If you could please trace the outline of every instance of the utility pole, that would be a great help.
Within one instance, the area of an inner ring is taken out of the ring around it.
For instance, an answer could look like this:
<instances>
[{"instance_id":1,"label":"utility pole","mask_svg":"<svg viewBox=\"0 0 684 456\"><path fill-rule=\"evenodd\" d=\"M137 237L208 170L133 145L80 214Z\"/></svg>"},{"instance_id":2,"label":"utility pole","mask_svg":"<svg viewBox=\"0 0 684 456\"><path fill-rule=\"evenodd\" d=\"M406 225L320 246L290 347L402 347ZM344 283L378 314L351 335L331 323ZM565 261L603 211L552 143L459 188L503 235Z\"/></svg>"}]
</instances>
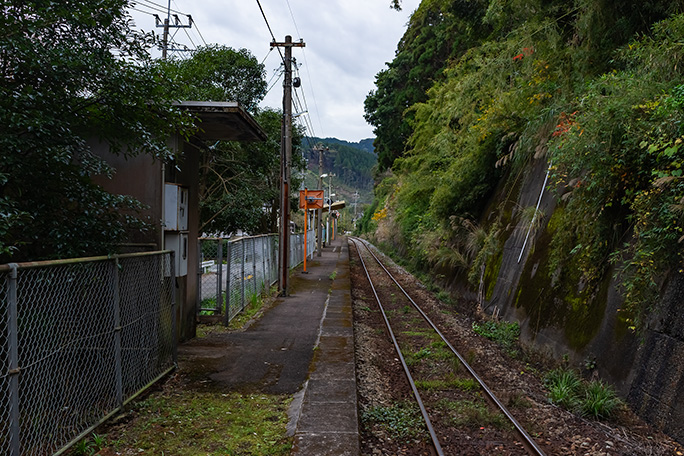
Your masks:
<instances>
[{"instance_id":1,"label":"utility pole","mask_svg":"<svg viewBox=\"0 0 684 456\"><path fill-rule=\"evenodd\" d=\"M284 297L289 295L288 281L289 277L289 267L290 209L289 205L290 195L290 170L292 151L292 47L306 47L302 40L298 43L293 43L291 35L287 35L284 42L271 42L271 47L285 47L284 63L285 69L283 86L284 90L283 99L283 119L281 149L281 184L279 258L279 294Z\"/></svg>"},{"instance_id":2,"label":"utility pole","mask_svg":"<svg viewBox=\"0 0 684 456\"><path fill-rule=\"evenodd\" d=\"M174 22L172 25L170 22L170 0L169 3L169 8L167 16L163 21L155 13L155 23L156 27L163 27L162 50L162 59L167 60L167 50L169 49L168 42L169 28L191 28L193 23L192 15L187 15L188 19L188 25L182 24L178 16L174 14ZM170 49L176 51L180 50L185 51L188 49Z\"/></svg>"},{"instance_id":3,"label":"utility pole","mask_svg":"<svg viewBox=\"0 0 684 456\"><path fill-rule=\"evenodd\" d=\"M354 205L354 218L356 218L357 212L357 205L359 197L359 194L356 190L353 196L354 200L353 207Z\"/></svg>"},{"instance_id":4,"label":"utility pole","mask_svg":"<svg viewBox=\"0 0 684 456\"><path fill-rule=\"evenodd\" d=\"M317 256L321 258L322 250L322 209L318 208L316 216L317 250ZM323 177L322 178L323 164L323 151L328 151L330 148L325 148L321 146L320 148L314 148L314 150L319 152L319 166L318 173L319 177L318 182L318 189L323 189L322 183Z\"/></svg>"}]
</instances>

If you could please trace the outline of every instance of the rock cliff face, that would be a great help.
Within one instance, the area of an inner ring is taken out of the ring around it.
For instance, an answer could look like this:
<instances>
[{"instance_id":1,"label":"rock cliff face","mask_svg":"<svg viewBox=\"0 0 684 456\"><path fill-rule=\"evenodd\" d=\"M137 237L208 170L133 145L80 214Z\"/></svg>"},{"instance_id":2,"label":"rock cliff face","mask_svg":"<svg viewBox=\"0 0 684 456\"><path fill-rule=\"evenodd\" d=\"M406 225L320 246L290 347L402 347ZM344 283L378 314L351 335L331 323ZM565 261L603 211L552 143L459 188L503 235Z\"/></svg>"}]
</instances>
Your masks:
<instances>
[{"instance_id":1,"label":"rock cliff face","mask_svg":"<svg viewBox=\"0 0 684 456\"><path fill-rule=\"evenodd\" d=\"M591 288L579 278L567 273L561 278L549 268L549 247L554 225L554 214L563 210L562 204L557 204L557 196L548 190L546 159L538 159L521 174L508 176L498 191L490 213L485 215L485 220L502 219L507 223L500 233L501 253L487 264L485 310L490 313L498 310L505 319L520 321L523 338L559 357L568 356L574 366L597 371L600 377L612 382L621 394L640 415L679 441L684 443L684 311L684 274L674 270L665 281L658 306L652 311L643 333L635 334L621 317L622 299L612 270L606 271L602 280ZM541 223L532 223L528 220L520 221L518 211L538 205Z\"/></svg>"}]
</instances>

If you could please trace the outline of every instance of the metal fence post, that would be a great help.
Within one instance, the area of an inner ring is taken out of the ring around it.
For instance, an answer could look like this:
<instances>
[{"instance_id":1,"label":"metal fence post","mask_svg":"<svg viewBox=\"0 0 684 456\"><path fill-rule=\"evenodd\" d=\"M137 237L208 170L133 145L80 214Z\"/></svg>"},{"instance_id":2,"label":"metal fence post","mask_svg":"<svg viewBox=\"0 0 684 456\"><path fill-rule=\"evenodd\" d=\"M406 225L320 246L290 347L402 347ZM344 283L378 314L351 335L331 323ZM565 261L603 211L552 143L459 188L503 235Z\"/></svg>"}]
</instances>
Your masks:
<instances>
[{"instance_id":1,"label":"metal fence post","mask_svg":"<svg viewBox=\"0 0 684 456\"><path fill-rule=\"evenodd\" d=\"M271 246L270 257L271 265L270 263L271 273L271 281L272 283L277 280L275 263L276 253L278 250L278 243L277 239L273 236L271 236Z\"/></svg>"},{"instance_id":2,"label":"metal fence post","mask_svg":"<svg viewBox=\"0 0 684 456\"><path fill-rule=\"evenodd\" d=\"M171 251L169 254L170 258L171 282L171 307L172 329L172 356L174 367L178 368L178 341L179 339L177 327L176 302L175 283L176 285L175 266L175 252Z\"/></svg>"},{"instance_id":3,"label":"metal fence post","mask_svg":"<svg viewBox=\"0 0 684 456\"><path fill-rule=\"evenodd\" d=\"M9 336L9 364L10 384L10 452L11 456L20 456L20 425L19 421L20 417L19 408L19 376L20 372L18 356L18 314L17 291L17 279L18 275L17 270L18 265L15 262L10 265L9 284L9 312L8 316L9 320L8 324Z\"/></svg>"},{"instance_id":4,"label":"metal fence post","mask_svg":"<svg viewBox=\"0 0 684 456\"><path fill-rule=\"evenodd\" d=\"M224 317L224 326L228 327L230 320L230 313L231 289L231 280L232 258L232 242L228 241L226 245L227 246L226 259L227 264L226 283L226 303Z\"/></svg>"},{"instance_id":5,"label":"metal fence post","mask_svg":"<svg viewBox=\"0 0 684 456\"><path fill-rule=\"evenodd\" d=\"M266 248L267 254L266 260L267 268L268 272L267 273L268 287L270 288L271 284L273 283L272 272L271 260L272 244L273 246L272 240L272 236L269 235L267 238L267 244Z\"/></svg>"},{"instance_id":6,"label":"metal fence post","mask_svg":"<svg viewBox=\"0 0 684 456\"><path fill-rule=\"evenodd\" d=\"M122 330L120 308L119 272L120 263L118 257L115 256L113 264L112 285L113 306L114 346L116 393L116 402L118 407L123 407L123 392L122 351L121 342Z\"/></svg>"},{"instance_id":7,"label":"metal fence post","mask_svg":"<svg viewBox=\"0 0 684 456\"><path fill-rule=\"evenodd\" d=\"M246 251L245 246L245 242L244 237L241 241L242 247L241 270L241 310L245 308L245 253Z\"/></svg>"},{"instance_id":8,"label":"metal fence post","mask_svg":"<svg viewBox=\"0 0 684 456\"><path fill-rule=\"evenodd\" d=\"M259 239L261 240L262 270L262 284L263 290L267 290L269 287L267 283L268 279L266 272L266 255L265 242L267 238L263 236Z\"/></svg>"},{"instance_id":9,"label":"metal fence post","mask_svg":"<svg viewBox=\"0 0 684 456\"><path fill-rule=\"evenodd\" d=\"M220 313L223 307L222 286L223 260L223 239L219 237L218 241L217 256L217 286L216 305L216 309L215 313Z\"/></svg>"},{"instance_id":10,"label":"metal fence post","mask_svg":"<svg viewBox=\"0 0 684 456\"><path fill-rule=\"evenodd\" d=\"M257 292L257 285L256 264L256 238L252 238L252 255L253 277L253 287L254 293L256 296Z\"/></svg>"},{"instance_id":11,"label":"metal fence post","mask_svg":"<svg viewBox=\"0 0 684 456\"><path fill-rule=\"evenodd\" d=\"M202 293L202 285L203 269L202 264L204 260L204 255L202 249L202 242L199 238L197 242L198 259L198 263L197 270L198 268L197 276L198 290L197 288L196 310L196 314L199 315L201 311Z\"/></svg>"}]
</instances>

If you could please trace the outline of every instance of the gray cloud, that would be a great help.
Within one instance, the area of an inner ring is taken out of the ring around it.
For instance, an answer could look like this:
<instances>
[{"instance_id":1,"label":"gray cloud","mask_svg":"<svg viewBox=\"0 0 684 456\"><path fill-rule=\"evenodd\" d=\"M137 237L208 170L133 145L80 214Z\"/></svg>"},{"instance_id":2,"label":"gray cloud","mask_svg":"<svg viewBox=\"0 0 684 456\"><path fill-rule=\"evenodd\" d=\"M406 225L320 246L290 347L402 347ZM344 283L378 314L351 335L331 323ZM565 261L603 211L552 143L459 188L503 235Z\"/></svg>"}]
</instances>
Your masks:
<instances>
[{"instance_id":1,"label":"gray cloud","mask_svg":"<svg viewBox=\"0 0 684 456\"><path fill-rule=\"evenodd\" d=\"M388 0L288 0L296 23L296 30L286 0L260 0L277 41L282 41L288 33L296 41L303 37L307 48L292 50L299 64L303 90L315 136L333 136L343 139L355 141L372 136L372 127L363 120L363 101L374 85L374 76L393 58L397 43L403 34L410 14L419 4L421 0L403 0L404 11L398 12L390 9ZM278 68L280 59L276 51L269 53L271 37L255 0L206 0L202 1L172 0L171 8L193 16L199 31L207 42L247 49L261 62L264 58L268 77ZM278 82L261 105L280 108L282 101L282 84ZM154 28L154 19L149 15L132 11L137 27L148 31ZM197 44L202 44L196 30L191 30L189 39L183 30L178 30L175 36L176 41L191 46L190 38ZM140 1L138 9L147 10L146 1ZM167 5L166 0L152 0L161 5Z\"/></svg>"}]
</instances>

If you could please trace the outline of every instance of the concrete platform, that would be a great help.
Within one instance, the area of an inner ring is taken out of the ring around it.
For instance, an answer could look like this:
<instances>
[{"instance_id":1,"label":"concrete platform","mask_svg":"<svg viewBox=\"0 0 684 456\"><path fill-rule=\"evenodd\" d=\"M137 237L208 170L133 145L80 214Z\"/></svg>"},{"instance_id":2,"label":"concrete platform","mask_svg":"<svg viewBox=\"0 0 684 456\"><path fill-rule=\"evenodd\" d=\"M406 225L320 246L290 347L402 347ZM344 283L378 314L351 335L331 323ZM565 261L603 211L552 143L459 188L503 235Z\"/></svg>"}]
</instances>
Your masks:
<instances>
[{"instance_id":1,"label":"concrete platform","mask_svg":"<svg viewBox=\"0 0 684 456\"><path fill-rule=\"evenodd\" d=\"M211 389L282 394L292 394L294 398L290 411L289 433L295 437L292 455L305 456L311 455L354 456L359 455L359 439L351 297L349 277L349 253L346 238L342 236L323 249L322 256L307 262L308 274L303 274L301 266L291 273L290 296L278 299L260 320L244 331L215 335L202 339L194 339L179 348L180 359L203 367L203 372L196 372L207 380L206 387Z\"/></svg>"},{"instance_id":2,"label":"concrete platform","mask_svg":"<svg viewBox=\"0 0 684 456\"><path fill-rule=\"evenodd\" d=\"M332 243L332 247L337 254L338 260L335 266L336 275L329 293L321 324L320 336L310 370L310 375L305 388L302 407L296 428L293 455L344 455L355 456L359 454L359 435L357 409L355 365L351 298L349 276L349 254L346 239Z\"/></svg>"}]
</instances>

